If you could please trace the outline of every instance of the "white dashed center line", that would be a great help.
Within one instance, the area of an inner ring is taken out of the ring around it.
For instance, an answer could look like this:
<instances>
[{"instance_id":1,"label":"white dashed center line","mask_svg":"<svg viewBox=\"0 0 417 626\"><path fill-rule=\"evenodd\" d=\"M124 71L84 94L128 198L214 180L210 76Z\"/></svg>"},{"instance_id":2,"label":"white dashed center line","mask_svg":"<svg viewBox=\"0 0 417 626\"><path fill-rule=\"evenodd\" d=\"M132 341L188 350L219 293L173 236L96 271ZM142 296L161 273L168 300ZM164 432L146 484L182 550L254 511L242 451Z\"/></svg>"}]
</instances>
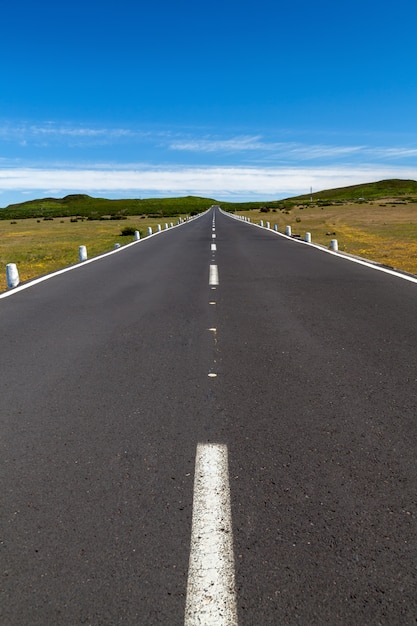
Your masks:
<instances>
[{"instance_id":1,"label":"white dashed center line","mask_svg":"<svg viewBox=\"0 0 417 626\"><path fill-rule=\"evenodd\" d=\"M209 278L209 285L211 286L215 286L219 285L218 266L216 265L210 265Z\"/></svg>"},{"instance_id":2,"label":"white dashed center line","mask_svg":"<svg viewBox=\"0 0 417 626\"><path fill-rule=\"evenodd\" d=\"M194 488L192 530L185 617L185 626L238 626L235 589L233 544L227 446L223 444L198 444L196 454Z\"/></svg>"}]
</instances>

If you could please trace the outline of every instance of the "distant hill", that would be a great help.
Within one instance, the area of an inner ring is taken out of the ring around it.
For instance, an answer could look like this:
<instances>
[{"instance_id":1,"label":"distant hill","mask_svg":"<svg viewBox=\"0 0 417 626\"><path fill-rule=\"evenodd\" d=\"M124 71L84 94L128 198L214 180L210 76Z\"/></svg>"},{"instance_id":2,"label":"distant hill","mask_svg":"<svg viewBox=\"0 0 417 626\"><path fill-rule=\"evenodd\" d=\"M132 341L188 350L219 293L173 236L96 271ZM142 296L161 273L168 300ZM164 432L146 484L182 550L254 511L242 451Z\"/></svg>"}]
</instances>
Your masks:
<instances>
[{"instance_id":1,"label":"distant hill","mask_svg":"<svg viewBox=\"0 0 417 626\"><path fill-rule=\"evenodd\" d=\"M290 208L295 205L310 202L311 197L314 202L341 202L358 201L388 198L409 199L417 202L417 181L409 180L392 179L382 181L327 190L316 192L312 194L307 194L274 201L252 202L239 203L219 202L222 208L232 211L258 209L263 207L276 208Z\"/></svg>"},{"instance_id":2,"label":"distant hill","mask_svg":"<svg viewBox=\"0 0 417 626\"><path fill-rule=\"evenodd\" d=\"M408 197L417 200L417 181L411 180L389 179L376 182L350 186L346 187L320 191L312 194L313 201L322 200L342 201L358 200L362 199L366 200L388 198L401 198ZM305 202L310 200L310 194L293 197L288 200L293 201Z\"/></svg>"},{"instance_id":3,"label":"distant hill","mask_svg":"<svg viewBox=\"0 0 417 626\"><path fill-rule=\"evenodd\" d=\"M99 219L107 216L112 217L134 215L145 215L159 217L170 217L185 213L201 212L217 202L212 199L190 196L177 198L123 199L112 200L103 198L96 198L83 194L73 194L60 198L46 198L28 201L16 204L12 204L0 210L0 219L60 217L78 216L90 219Z\"/></svg>"},{"instance_id":4,"label":"distant hill","mask_svg":"<svg viewBox=\"0 0 417 626\"><path fill-rule=\"evenodd\" d=\"M83 194L72 194L61 198L46 198L10 205L0 210L0 219L64 217L78 216L90 219L100 219L104 217L119 217L131 215L147 215L153 217L172 217L180 214L201 212L214 204L220 204L225 210L234 211L256 209L266 206L273 208L289 207L295 204L310 202L310 193L281 200L270 201L233 203L229 202L220 202L214 199L191 196L173 198L121 199L113 200L102 198L96 198ZM315 192L312 195L313 202L340 202L372 200L387 198L396 198L400 200L413 200L417 202L417 181L411 180L391 179L364 184Z\"/></svg>"}]
</instances>

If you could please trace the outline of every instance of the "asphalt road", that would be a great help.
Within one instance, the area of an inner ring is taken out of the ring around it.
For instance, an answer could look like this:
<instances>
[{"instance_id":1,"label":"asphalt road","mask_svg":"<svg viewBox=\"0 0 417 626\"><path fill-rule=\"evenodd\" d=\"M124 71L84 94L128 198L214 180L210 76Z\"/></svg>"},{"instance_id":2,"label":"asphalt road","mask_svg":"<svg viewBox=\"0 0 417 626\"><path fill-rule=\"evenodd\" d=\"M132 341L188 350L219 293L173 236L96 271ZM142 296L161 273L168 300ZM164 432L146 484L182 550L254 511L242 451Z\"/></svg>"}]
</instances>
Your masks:
<instances>
[{"instance_id":1,"label":"asphalt road","mask_svg":"<svg viewBox=\"0 0 417 626\"><path fill-rule=\"evenodd\" d=\"M417 285L348 261L229 218L215 210L191 222L0 300L0 478L2 521L1 552L2 572L0 622L6 625L45 625L184 624L190 553L196 449L199 444L219 444L228 450L236 612L239 625L320 624L415 624L417 617L416 465L417 315ZM209 265L217 266L219 285L209 285ZM193 623L209 624L202 614Z\"/></svg>"}]
</instances>

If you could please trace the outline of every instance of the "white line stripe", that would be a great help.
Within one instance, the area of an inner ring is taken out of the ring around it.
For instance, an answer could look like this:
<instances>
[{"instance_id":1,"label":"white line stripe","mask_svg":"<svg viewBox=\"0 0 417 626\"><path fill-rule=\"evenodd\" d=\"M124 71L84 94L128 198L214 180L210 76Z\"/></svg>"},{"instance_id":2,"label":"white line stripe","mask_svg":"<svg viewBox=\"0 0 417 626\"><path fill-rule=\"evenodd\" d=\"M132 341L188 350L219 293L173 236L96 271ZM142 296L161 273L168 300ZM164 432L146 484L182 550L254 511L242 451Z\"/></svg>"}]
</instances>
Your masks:
<instances>
[{"instance_id":1,"label":"white line stripe","mask_svg":"<svg viewBox=\"0 0 417 626\"><path fill-rule=\"evenodd\" d=\"M217 244L213 243L211 245L211 251L216 251L217 249L216 245Z\"/></svg>"},{"instance_id":2,"label":"white line stripe","mask_svg":"<svg viewBox=\"0 0 417 626\"><path fill-rule=\"evenodd\" d=\"M185 626L238 626L237 616L234 571L233 543L228 466L227 446L223 444L198 444L197 448L195 470L192 530L185 616Z\"/></svg>"},{"instance_id":3,"label":"white line stripe","mask_svg":"<svg viewBox=\"0 0 417 626\"><path fill-rule=\"evenodd\" d=\"M214 286L219 285L218 266L216 265L210 265L209 278L209 284L210 286Z\"/></svg>"}]
</instances>

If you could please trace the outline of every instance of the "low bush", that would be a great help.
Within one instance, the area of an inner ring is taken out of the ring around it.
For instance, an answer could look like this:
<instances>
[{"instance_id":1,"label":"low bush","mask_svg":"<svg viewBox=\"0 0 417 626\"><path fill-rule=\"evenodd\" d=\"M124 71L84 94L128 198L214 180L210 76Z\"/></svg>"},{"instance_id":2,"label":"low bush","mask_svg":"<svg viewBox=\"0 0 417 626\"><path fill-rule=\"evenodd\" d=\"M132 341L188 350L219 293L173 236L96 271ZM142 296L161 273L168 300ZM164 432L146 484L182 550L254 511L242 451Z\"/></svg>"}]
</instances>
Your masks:
<instances>
[{"instance_id":1,"label":"low bush","mask_svg":"<svg viewBox=\"0 0 417 626\"><path fill-rule=\"evenodd\" d=\"M125 226L121 231L121 235L124 236L134 236L135 232L135 231L139 230L136 227L132 226Z\"/></svg>"}]
</instances>

